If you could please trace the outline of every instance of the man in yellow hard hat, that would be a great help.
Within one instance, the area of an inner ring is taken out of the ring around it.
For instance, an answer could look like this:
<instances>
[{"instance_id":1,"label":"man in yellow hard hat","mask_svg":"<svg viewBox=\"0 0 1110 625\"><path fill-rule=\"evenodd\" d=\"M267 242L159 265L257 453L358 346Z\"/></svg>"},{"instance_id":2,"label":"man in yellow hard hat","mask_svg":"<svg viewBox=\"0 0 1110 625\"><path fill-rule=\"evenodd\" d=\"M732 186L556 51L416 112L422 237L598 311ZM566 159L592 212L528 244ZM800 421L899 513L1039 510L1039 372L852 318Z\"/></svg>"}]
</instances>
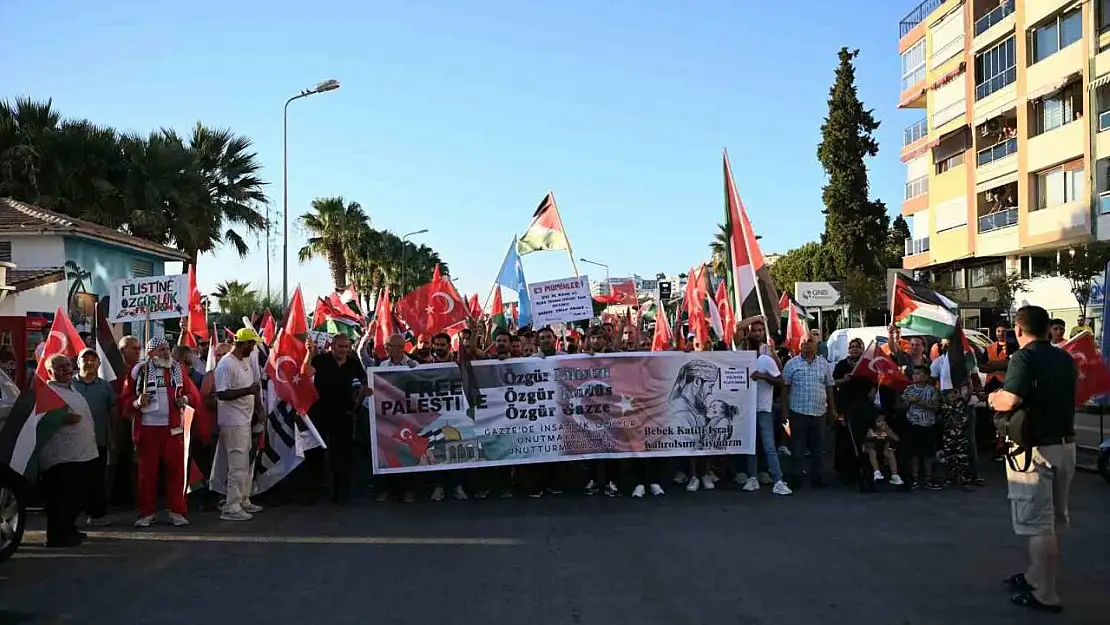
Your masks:
<instances>
[{"instance_id":1,"label":"man in yellow hard hat","mask_svg":"<svg viewBox=\"0 0 1110 625\"><path fill-rule=\"evenodd\" d=\"M228 356L221 359L215 370L215 395L217 402L217 421L219 428L219 441L215 466L227 466L226 487L226 501L219 519L229 521L246 521L252 519L254 514L262 511L262 507L251 502L252 476L250 459L251 439L251 426L257 417L263 414L261 398L259 373L250 361L255 346L263 340L252 328L244 328L237 331L234 338L234 347Z\"/></svg>"}]
</instances>

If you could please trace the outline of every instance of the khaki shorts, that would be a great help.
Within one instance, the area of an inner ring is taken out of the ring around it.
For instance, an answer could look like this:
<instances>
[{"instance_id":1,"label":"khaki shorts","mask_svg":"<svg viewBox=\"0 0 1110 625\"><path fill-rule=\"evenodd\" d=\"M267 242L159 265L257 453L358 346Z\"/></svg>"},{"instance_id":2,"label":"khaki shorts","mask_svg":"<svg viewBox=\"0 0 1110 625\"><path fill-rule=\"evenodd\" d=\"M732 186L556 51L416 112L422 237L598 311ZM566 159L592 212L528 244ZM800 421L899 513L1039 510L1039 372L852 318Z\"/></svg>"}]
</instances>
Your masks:
<instances>
[{"instance_id":1,"label":"khaki shorts","mask_svg":"<svg viewBox=\"0 0 1110 625\"><path fill-rule=\"evenodd\" d=\"M1076 470L1076 449L1074 443L1044 446L1032 448L1032 461L1027 472L1014 471L1007 463L1008 494L1011 504L1012 522L1015 533L1020 536L1054 535L1063 532L1069 525L1068 498L1070 486ZM1024 466L1025 460L1024 454L1013 458L1019 468Z\"/></svg>"}]
</instances>

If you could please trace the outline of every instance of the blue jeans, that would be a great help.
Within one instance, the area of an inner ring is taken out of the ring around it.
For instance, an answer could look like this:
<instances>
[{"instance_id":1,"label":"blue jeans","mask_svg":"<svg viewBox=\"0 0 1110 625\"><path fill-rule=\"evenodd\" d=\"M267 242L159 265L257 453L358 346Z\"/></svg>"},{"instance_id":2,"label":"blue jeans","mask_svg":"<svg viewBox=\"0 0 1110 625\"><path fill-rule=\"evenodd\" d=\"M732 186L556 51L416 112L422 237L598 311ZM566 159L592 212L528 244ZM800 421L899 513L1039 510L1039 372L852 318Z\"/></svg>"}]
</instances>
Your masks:
<instances>
[{"instance_id":1,"label":"blue jeans","mask_svg":"<svg viewBox=\"0 0 1110 625\"><path fill-rule=\"evenodd\" d=\"M773 481L777 482L782 480L782 473L775 442L774 429L775 425L772 412L757 412L757 434L762 445L769 470ZM747 472L749 476L756 477L758 470L758 457L754 454L747 456Z\"/></svg>"},{"instance_id":2,"label":"blue jeans","mask_svg":"<svg viewBox=\"0 0 1110 625\"><path fill-rule=\"evenodd\" d=\"M791 410L790 415L792 450L792 461L793 475L800 478L805 459L804 453L808 450L810 454L809 480L814 481L819 481L822 475L823 461L824 437L826 425L825 415L817 416L800 414Z\"/></svg>"}]
</instances>

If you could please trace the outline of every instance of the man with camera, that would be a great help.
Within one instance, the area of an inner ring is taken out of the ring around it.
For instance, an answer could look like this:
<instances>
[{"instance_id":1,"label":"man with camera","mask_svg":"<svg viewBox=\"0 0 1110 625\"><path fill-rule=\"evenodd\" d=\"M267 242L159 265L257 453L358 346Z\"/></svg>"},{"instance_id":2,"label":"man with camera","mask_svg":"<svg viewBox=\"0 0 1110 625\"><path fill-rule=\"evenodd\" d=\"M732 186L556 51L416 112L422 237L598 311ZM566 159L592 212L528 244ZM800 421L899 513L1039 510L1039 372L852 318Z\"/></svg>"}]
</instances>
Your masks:
<instances>
[{"instance_id":1,"label":"man with camera","mask_svg":"<svg viewBox=\"0 0 1110 625\"><path fill-rule=\"evenodd\" d=\"M1044 308L1026 305L1018 310L1015 320L1016 337L1020 349L1010 355L1003 387L988 396L989 407L1009 418L1003 418L1012 445L1007 460L1007 473L1013 525L1016 535L1029 537L1030 566L1026 572L1013 575L1005 580L1016 605L1042 611L1058 612L1062 610L1056 584L1059 562L1059 534L1068 526L1068 491L1075 472L1076 452L1074 441L1074 406L1076 383L1076 367L1068 353L1053 346L1049 339L1050 317Z\"/></svg>"}]
</instances>

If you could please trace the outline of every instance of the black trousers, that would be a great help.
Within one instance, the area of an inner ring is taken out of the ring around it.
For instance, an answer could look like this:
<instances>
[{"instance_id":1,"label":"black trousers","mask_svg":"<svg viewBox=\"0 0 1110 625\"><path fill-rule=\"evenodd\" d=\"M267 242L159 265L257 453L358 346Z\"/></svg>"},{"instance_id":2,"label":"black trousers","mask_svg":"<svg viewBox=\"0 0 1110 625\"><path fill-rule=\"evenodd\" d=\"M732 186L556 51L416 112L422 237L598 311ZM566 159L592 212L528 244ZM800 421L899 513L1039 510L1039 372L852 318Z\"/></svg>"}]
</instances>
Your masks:
<instances>
[{"instance_id":1,"label":"black trousers","mask_svg":"<svg viewBox=\"0 0 1110 625\"><path fill-rule=\"evenodd\" d=\"M57 464L43 471L40 475L40 489L46 512L47 544L66 544L76 539L78 535L76 521L79 514L86 507L89 492L88 481L92 470L90 462L74 462Z\"/></svg>"},{"instance_id":2,"label":"black trousers","mask_svg":"<svg viewBox=\"0 0 1110 625\"><path fill-rule=\"evenodd\" d=\"M107 467L107 447L98 447L98 457L88 463L89 467L87 481L88 490L86 510L89 517L96 519L104 517L107 513L107 485L105 476Z\"/></svg>"}]
</instances>

